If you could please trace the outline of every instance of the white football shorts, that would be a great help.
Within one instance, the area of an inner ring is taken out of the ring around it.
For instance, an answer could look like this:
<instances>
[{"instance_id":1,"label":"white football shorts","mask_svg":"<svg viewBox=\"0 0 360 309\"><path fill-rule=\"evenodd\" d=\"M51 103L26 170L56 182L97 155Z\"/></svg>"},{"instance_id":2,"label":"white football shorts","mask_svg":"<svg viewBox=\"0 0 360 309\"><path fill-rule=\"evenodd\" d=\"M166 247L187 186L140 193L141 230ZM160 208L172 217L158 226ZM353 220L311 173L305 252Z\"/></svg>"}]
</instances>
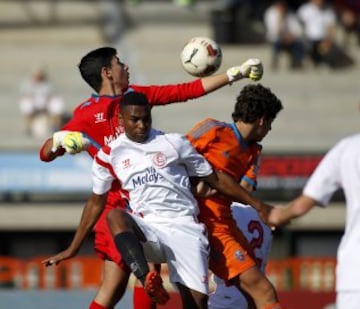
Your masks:
<instances>
[{"instance_id":1,"label":"white football shorts","mask_svg":"<svg viewBox=\"0 0 360 309\"><path fill-rule=\"evenodd\" d=\"M143 245L146 258L149 262L158 263L168 263L169 277L171 283L179 283L193 290L206 294L209 292L208 285L208 268L209 246L206 232L206 228L203 224L196 222L192 216L173 218L162 218L158 216L148 215L143 218L133 214L131 214L133 218L142 230L147 240Z\"/></svg>"}]
</instances>

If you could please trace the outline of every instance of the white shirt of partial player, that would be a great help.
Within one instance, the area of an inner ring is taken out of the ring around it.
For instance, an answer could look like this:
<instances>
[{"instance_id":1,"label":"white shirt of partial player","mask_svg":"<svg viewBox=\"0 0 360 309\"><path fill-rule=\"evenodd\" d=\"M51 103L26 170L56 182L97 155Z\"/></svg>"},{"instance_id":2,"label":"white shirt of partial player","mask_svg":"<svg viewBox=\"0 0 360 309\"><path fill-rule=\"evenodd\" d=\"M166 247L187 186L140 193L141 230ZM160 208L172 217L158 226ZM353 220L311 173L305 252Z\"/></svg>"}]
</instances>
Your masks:
<instances>
[{"instance_id":1,"label":"white shirt of partial player","mask_svg":"<svg viewBox=\"0 0 360 309\"><path fill-rule=\"evenodd\" d=\"M109 155L102 150L97 153L97 158L110 166L113 173L107 168L97 163L95 158L93 165L93 193L102 194L109 190L115 175L121 182L122 188L129 192L130 206L133 211L145 216L150 215L156 218L173 218L181 216L197 216L199 211L196 201L190 190L189 176L203 177L212 174L212 168L205 158L196 151L184 135L176 134L165 134L152 128L148 140L144 143L137 143L127 138L126 134L122 134L114 141L108 145L111 149Z\"/></svg>"},{"instance_id":2,"label":"white shirt of partial player","mask_svg":"<svg viewBox=\"0 0 360 309\"><path fill-rule=\"evenodd\" d=\"M248 205L243 205L239 203L233 203L231 207L232 211L232 215L237 224L238 227L252 246L256 257L262 260L261 269L264 273L272 242L272 233L270 228L265 224L262 221L259 217L255 209ZM215 276L214 277L216 288L209 298L209 309L230 309L247 308L247 302L245 298L236 287L233 286L227 287L222 280Z\"/></svg>"},{"instance_id":3,"label":"white shirt of partial player","mask_svg":"<svg viewBox=\"0 0 360 309\"><path fill-rule=\"evenodd\" d=\"M343 139L334 146L324 157L308 181L303 192L306 196L310 197L324 205L328 205L331 198L335 191L341 188L343 189L346 201L346 222L345 231L339 246L337 256L336 287L337 291L343 291L360 290L360 260L359 256L360 240L360 138L360 134L356 134ZM326 211L323 212L324 220L326 220Z\"/></svg>"}]
</instances>

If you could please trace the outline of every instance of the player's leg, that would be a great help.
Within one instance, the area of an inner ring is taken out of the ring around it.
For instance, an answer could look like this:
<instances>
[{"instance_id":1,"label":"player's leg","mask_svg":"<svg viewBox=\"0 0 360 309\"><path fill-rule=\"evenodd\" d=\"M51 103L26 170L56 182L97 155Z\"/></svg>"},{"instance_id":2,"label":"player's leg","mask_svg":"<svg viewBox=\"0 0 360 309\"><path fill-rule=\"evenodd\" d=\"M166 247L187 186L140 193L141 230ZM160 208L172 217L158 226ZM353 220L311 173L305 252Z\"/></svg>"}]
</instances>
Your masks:
<instances>
[{"instance_id":1,"label":"player's leg","mask_svg":"<svg viewBox=\"0 0 360 309\"><path fill-rule=\"evenodd\" d=\"M153 299L155 301L160 304L164 304L168 301L169 296L162 284L162 280L159 274L155 271L150 271L141 242L146 242L146 237L142 230L134 220L131 215L120 209L112 209L107 215L107 221L110 229L114 237L114 241L116 246L123 259L135 276L143 285L146 291ZM145 225L141 227L145 228Z\"/></svg>"},{"instance_id":2,"label":"player's leg","mask_svg":"<svg viewBox=\"0 0 360 309\"><path fill-rule=\"evenodd\" d=\"M268 309L281 309L282 307L279 302L277 294L275 288L269 280L257 265L250 266L249 264L243 268L239 275L228 281L237 287L241 291L247 296L247 298L251 297L252 301L251 303L255 308ZM235 246L232 250L232 252L236 252L240 249L235 248L240 244L240 248L246 248L244 254L251 251L250 258L254 259L251 248L249 248L248 243L246 239L242 233L237 229L232 232L232 234L238 242L233 244ZM232 265L236 265L232 259ZM229 249L231 246L229 244Z\"/></svg>"},{"instance_id":3,"label":"player's leg","mask_svg":"<svg viewBox=\"0 0 360 309\"><path fill-rule=\"evenodd\" d=\"M211 251L210 258L210 268L215 274L226 282L233 284L237 287L251 296L257 308L265 309L272 308L281 309L276 292L272 284L260 270L257 266L251 249L245 237L237 227L235 222L229 220L228 222L223 222L223 226L219 223L214 229L210 224L208 227Z\"/></svg>"},{"instance_id":4,"label":"player's leg","mask_svg":"<svg viewBox=\"0 0 360 309\"><path fill-rule=\"evenodd\" d=\"M198 309L204 309L208 308L208 295L191 289L179 283L176 284L177 287L182 300L182 308L185 309L189 308Z\"/></svg>"},{"instance_id":5,"label":"player's leg","mask_svg":"<svg viewBox=\"0 0 360 309\"><path fill-rule=\"evenodd\" d=\"M183 308L203 309L207 308L209 288L208 287L208 270L209 244L206 235L206 230L205 226L194 221L192 217L186 217L184 218L173 218L171 227L160 228L157 232L162 243L166 255L166 259L168 264L169 276L170 281L177 286L182 300Z\"/></svg>"},{"instance_id":6,"label":"player's leg","mask_svg":"<svg viewBox=\"0 0 360 309\"><path fill-rule=\"evenodd\" d=\"M240 274L239 277L232 279L234 280L229 281L234 284L238 287L240 291L243 291L250 295L254 302L257 308L266 309L278 309L282 308L278 300L275 289L271 283L264 274L260 270L256 265L248 270Z\"/></svg>"},{"instance_id":7,"label":"player's leg","mask_svg":"<svg viewBox=\"0 0 360 309\"><path fill-rule=\"evenodd\" d=\"M119 301L125 293L130 273L129 271L126 271L121 268L114 262L109 260L105 260L104 262L103 279L96 295L89 309L98 309L102 308L107 309L112 309Z\"/></svg>"},{"instance_id":8,"label":"player's leg","mask_svg":"<svg viewBox=\"0 0 360 309\"><path fill-rule=\"evenodd\" d=\"M156 303L152 299L147 293L139 280L136 280L133 290L133 308L136 309L156 309Z\"/></svg>"},{"instance_id":9,"label":"player's leg","mask_svg":"<svg viewBox=\"0 0 360 309\"><path fill-rule=\"evenodd\" d=\"M144 288L139 280L136 280L135 283L133 290L133 308L136 309L156 309L156 304L146 292ZM155 264L148 264L149 266L150 271L155 270L160 274L161 266L160 264L153 265Z\"/></svg>"},{"instance_id":10,"label":"player's leg","mask_svg":"<svg viewBox=\"0 0 360 309\"><path fill-rule=\"evenodd\" d=\"M121 285L120 281L126 274L127 278L131 272L124 262L115 245L113 237L107 224L106 217L107 214L110 209L105 209L98 221L95 227L95 250L97 254L104 262L104 269L103 278L98 292L89 309L100 309L107 308L105 309L113 308L123 295L126 285ZM152 309L156 308L152 299L148 296L143 287L140 286L134 289L133 296L134 301L133 305L134 309Z\"/></svg>"}]
</instances>

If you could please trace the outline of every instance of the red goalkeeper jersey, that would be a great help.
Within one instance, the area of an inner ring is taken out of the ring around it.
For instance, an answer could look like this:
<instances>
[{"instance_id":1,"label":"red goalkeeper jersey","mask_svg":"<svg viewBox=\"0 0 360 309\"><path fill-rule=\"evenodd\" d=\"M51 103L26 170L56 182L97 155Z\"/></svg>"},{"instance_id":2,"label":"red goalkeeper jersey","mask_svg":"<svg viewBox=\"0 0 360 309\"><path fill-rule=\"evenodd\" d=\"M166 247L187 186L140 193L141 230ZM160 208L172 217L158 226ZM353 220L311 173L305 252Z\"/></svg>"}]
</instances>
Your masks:
<instances>
[{"instance_id":1,"label":"red goalkeeper jersey","mask_svg":"<svg viewBox=\"0 0 360 309\"><path fill-rule=\"evenodd\" d=\"M63 126L62 130L77 131L83 133L86 137L90 139L91 143L87 151L93 158L99 149L113 140L120 134L124 132L123 127L119 124L118 120L120 96L104 96L92 95L90 98L75 108L72 119ZM127 91L136 91L146 95L151 105L163 105L178 102L184 102L190 99L196 98L204 95L204 91L200 78L194 81L188 83L160 86L145 86L131 85ZM126 192L122 192L119 182L115 180L108 195L107 203L106 207L123 207L124 203L121 194L126 194Z\"/></svg>"}]
</instances>

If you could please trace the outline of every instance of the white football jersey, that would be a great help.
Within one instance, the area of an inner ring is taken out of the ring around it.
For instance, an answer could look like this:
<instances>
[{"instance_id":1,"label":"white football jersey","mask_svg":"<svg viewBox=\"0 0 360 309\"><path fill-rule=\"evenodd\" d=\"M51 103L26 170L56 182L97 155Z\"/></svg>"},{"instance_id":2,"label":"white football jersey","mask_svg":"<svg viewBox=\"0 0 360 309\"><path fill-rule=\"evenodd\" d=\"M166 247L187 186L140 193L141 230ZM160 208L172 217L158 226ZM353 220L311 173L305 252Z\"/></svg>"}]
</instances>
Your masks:
<instances>
[{"instance_id":1,"label":"white football jersey","mask_svg":"<svg viewBox=\"0 0 360 309\"><path fill-rule=\"evenodd\" d=\"M196 201L191 193L189 176L195 176L202 177L210 175L213 171L211 166L204 157L200 155L183 135L173 133L168 134L152 129L148 140L143 143L137 143L127 138L126 134L122 134L114 141L99 151L95 158L93 165L93 192L101 195L110 189L112 181L116 176L121 182L122 188L129 192L130 206L132 210L145 216L150 215L157 217L197 216L199 211Z\"/></svg>"},{"instance_id":2,"label":"white football jersey","mask_svg":"<svg viewBox=\"0 0 360 309\"><path fill-rule=\"evenodd\" d=\"M360 261L358 251L360 247L360 146L360 133L343 139L334 146L324 157L308 181L303 191L304 195L308 196L324 205L328 204L334 192L338 189L342 188L344 192L346 201L346 222L345 231L338 249L337 260L336 283L337 291L352 290L360 290Z\"/></svg>"},{"instance_id":3,"label":"white football jersey","mask_svg":"<svg viewBox=\"0 0 360 309\"><path fill-rule=\"evenodd\" d=\"M249 242L261 266L261 270L265 271L267 260L270 252L272 241L272 233L270 228L260 219L256 210L250 206L237 203L233 203L231 207L232 211L232 215L236 222L238 227L243 233L246 238ZM233 286L227 287L221 279L215 276L213 277L216 284L216 288L209 298L209 309L238 309L247 308L247 302L245 298L237 288Z\"/></svg>"}]
</instances>

